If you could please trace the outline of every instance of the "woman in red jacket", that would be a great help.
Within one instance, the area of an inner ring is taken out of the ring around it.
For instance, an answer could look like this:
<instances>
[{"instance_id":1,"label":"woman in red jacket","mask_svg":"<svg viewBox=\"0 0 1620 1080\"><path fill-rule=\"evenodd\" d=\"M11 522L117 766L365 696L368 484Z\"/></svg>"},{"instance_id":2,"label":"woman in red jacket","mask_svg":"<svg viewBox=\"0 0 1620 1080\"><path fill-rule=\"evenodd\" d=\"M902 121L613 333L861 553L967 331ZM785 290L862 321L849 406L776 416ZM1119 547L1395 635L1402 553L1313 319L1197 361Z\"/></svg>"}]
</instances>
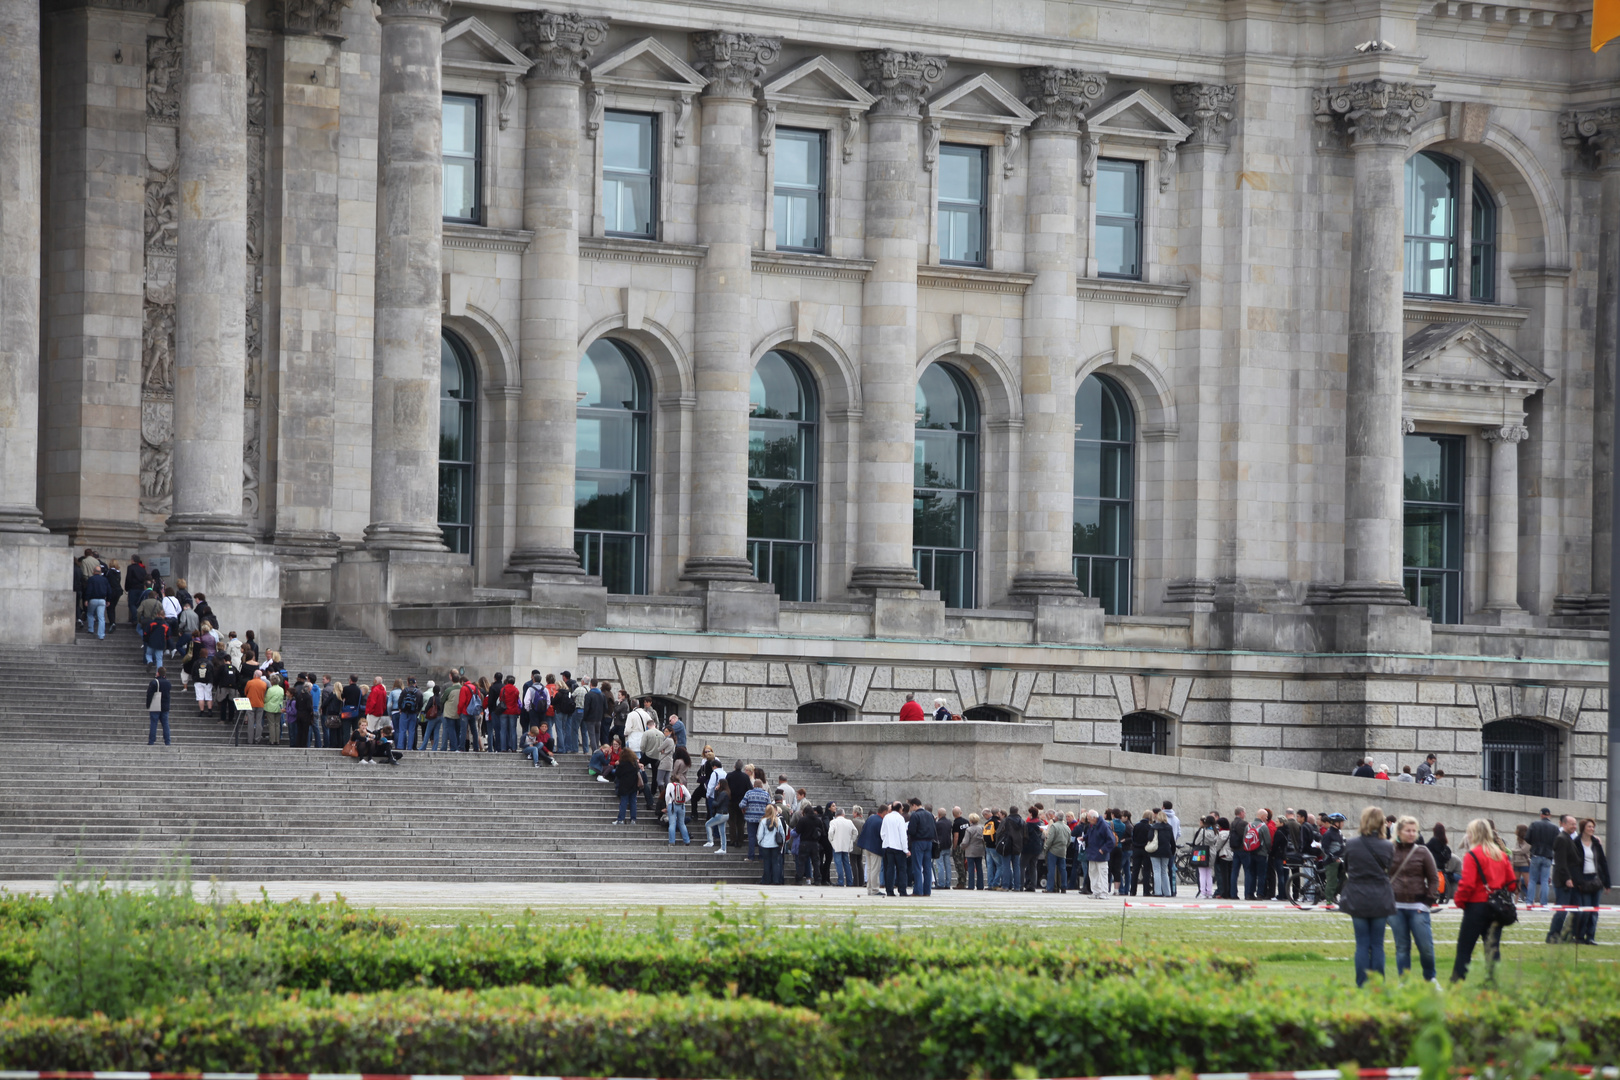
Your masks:
<instances>
[{"instance_id":1,"label":"woman in red jacket","mask_svg":"<svg viewBox=\"0 0 1620 1080\"><path fill-rule=\"evenodd\" d=\"M1499 946L1502 927L1491 918L1487 901L1491 891L1515 887L1516 877L1510 855L1497 844L1494 830L1488 821L1475 818L1467 827L1460 879L1454 902L1463 912L1451 982L1456 983L1465 980L1475 943L1483 936L1489 972L1499 958Z\"/></svg>"}]
</instances>

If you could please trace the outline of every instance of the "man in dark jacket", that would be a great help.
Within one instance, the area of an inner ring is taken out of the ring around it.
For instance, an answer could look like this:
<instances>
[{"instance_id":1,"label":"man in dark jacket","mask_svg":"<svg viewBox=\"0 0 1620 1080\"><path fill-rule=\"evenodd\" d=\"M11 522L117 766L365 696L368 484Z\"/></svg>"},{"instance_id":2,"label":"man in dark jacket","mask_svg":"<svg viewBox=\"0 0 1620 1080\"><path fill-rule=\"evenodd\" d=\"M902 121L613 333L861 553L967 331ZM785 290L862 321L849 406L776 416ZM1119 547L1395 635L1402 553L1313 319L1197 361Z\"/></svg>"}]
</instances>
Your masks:
<instances>
[{"instance_id":1,"label":"man in dark jacket","mask_svg":"<svg viewBox=\"0 0 1620 1080\"><path fill-rule=\"evenodd\" d=\"M738 759L733 770L726 775L726 783L731 793L730 812L731 843L744 844L746 834L742 806L742 799L752 787L752 780L743 770L743 762ZM627 749L623 753L630 753Z\"/></svg>"},{"instance_id":2,"label":"man in dark jacket","mask_svg":"<svg viewBox=\"0 0 1620 1080\"><path fill-rule=\"evenodd\" d=\"M1529 903L1539 905L1548 903L1551 883L1555 844L1560 834L1559 826L1552 820L1550 808L1542 808L1540 818L1529 825L1527 837L1531 850L1527 896Z\"/></svg>"},{"instance_id":3,"label":"man in dark jacket","mask_svg":"<svg viewBox=\"0 0 1620 1080\"><path fill-rule=\"evenodd\" d=\"M1022 826L1022 816L1018 807L1011 807L1005 817L998 822L996 833L997 850L1004 860L1002 888L1007 891L1016 891L1021 887L1025 832Z\"/></svg>"},{"instance_id":4,"label":"man in dark jacket","mask_svg":"<svg viewBox=\"0 0 1620 1080\"><path fill-rule=\"evenodd\" d=\"M1365 759L1352 771L1352 776L1360 778L1374 778L1376 774L1370 759Z\"/></svg>"},{"instance_id":5,"label":"man in dark jacket","mask_svg":"<svg viewBox=\"0 0 1620 1080\"><path fill-rule=\"evenodd\" d=\"M820 854L827 844L827 831L818 807L811 805L801 817L795 828L798 835L798 851L795 858L795 874L797 881L802 882L807 879L811 885L825 885L826 881L820 870Z\"/></svg>"},{"instance_id":6,"label":"man in dark jacket","mask_svg":"<svg viewBox=\"0 0 1620 1080\"><path fill-rule=\"evenodd\" d=\"M562 752L569 753L579 752L581 735L577 732L585 733L584 737L596 737L600 730L607 702L597 684L597 680L591 679L590 687L583 700L583 713L578 732L570 729L571 741L563 747Z\"/></svg>"},{"instance_id":7,"label":"man in dark jacket","mask_svg":"<svg viewBox=\"0 0 1620 1080\"><path fill-rule=\"evenodd\" d=\"M1022 861L1024 892L1035 892L1039 890L1041 876L1045 868L1045 860L1041 854L1041 848L1044 838L1044 831L1041 826L1039 808L1031 806L1024 822L1024 857Z\"/></svg>"},{"instance_id":8,"label":"man in dark jacket","mask_svg":"<svg viewBox=\"0 0 1620 1080\"><path fill-rule=\"evenodd\" d=\"M156 667L154 676L148 684L146 696L150 722L148 745L154 745L158 729L161 724L165 746L171 745L169 718L171 699L171 685L166 676L165 667Z\"/></svg>"},{"instance_id":9,"label":"man in dark jacket","mask_svg":"<svg viewBox=\"0 0 1620 1080\"><path fill-rule=\"evenodd\" d=\"M109 581L99 565L92 572L85 582L84 593L88 603L87 629L94 632L98 639L104 639L107 627L108 601L110 597Z\"/></svg>"},{"instance_id":10,"label":"man in dark jacket","mask_svg":"<svg viewBox=\"0 0 1620 1080\"><path fill-rule=\"evenodd\" d=\"M1132 832L1133 864L1133 877L1126 895L1136 895L1139 882L1142 896L1153 896L1151 855L1146 852L1146 847L1156 836L1154 825L1150 813L1144 813L1134 826Z\"/></svg>"},{"instance_id":11,"label":"man in dark jacket","mask_svg":"<svg viewBox=\"0 0 1620 1080\"><path fill-rule=\"evenodd\" d=\"M931 894L932 876L932 856L936 830L932 812L923 807L917 798L911 799L907 825L907 837L910 848L911 870L914 886L912 896L927 896Z\"/></svg>"},{"instance_id":12,"label":"man in dark jacket","mask_svg":"<svg viewBox=\"0 0 1620 1080\"><path fill-rule=\"evenodd\" d=\"M1091 812L1085 821L1075 826L1083 831L1091 894L1093 898L1105 898L1108 894L1108 871L1110 856L1117 843L1117 838L1107 821L1101 819L1095 812Z\"/></svg>"},{"instance_id":13,"label":"man in dark jacket","mask_svg":"<svg viewBox=\"0 0 1620 1080\"><path fill-rule=\"evenodd\" d=\"M150 579L147 569L138 554L132 554L124 575L123 586L125 587L132 628L136 626L136 610Z\"/></svg>"},{"instance_id":14,"label":"man in dark jacket","mask_svg":"<svg viewBox=\"0 0 1620 1080\"><path fill-rule=\"evenodd\" d=\"M1560 821L1560 831L1554 842L1553 881L1555 902L1559 907L1576 905L1581 898L1575 889L1583 875L1584 853L1578 845L1577 820L1573 815L1564 815ZM1564 940L1564 927L1568 912L1556 911L1546 937L1547 944ZM1579 926L1581 919L1572 921L1572 926Z\"/></svg>"},{"instance_id":15,"label":"man in dark jacket","mask_svg":"<svg viewBox=\"0 0 1620 1080\"><path fill-rule=\"evenodd\" d=\"M856 848L861 852L865 871L867 895L883 895L882 880L883 867L882 829L883 817L888 809L881 804L871 813L866 815L856 842Z\"/></svg>"}]
</instances>

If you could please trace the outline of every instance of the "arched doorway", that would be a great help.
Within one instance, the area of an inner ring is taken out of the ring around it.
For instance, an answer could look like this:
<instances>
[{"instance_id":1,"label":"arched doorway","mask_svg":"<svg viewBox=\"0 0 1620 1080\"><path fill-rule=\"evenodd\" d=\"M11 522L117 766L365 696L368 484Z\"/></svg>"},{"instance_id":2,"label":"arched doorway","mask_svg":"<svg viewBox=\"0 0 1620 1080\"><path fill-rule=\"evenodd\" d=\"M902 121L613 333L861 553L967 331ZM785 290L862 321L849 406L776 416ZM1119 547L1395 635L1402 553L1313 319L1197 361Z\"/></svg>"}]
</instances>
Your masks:
<instances>
[{"instance_id":1,"label":"arched doorway","mask_svg":"<svg viewBox=\"0 0 1620 1080\"><path fill-rule=\"evenodd\" d=\"M475 485L477 444L476 407L476 374L470 350L464 341L448 330L441 331L441 400L440 423L438 521L446 546L456 554L472 554L476 501Z\"/></svg>"}]
</instances>

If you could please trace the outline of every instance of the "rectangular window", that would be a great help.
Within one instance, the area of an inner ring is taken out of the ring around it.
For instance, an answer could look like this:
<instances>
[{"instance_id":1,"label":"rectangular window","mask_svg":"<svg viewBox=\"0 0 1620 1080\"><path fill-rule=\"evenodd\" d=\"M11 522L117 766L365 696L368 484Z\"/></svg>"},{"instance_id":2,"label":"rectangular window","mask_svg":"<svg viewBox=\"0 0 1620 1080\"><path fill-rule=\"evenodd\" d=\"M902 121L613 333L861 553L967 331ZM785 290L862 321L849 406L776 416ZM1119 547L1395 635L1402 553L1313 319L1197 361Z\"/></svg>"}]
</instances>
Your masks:
<instances>
[{"instance_id":1,"label":"rectangular window","mask_svg":"<svg viewBox=\"0 0 1620 1080\"><path fill-rule=\"evenodd\" d=\"M1094 183L1096 199L1095 249L1099 276L1137 279L1142 278L1142 252L1143 162L1099 158Z\"/></svg>"},{"instance_id":2,"label":"rectangular window","mask_svg":"<svg viewBox=\"0 0 1620 1080\"><path fill-rule=\"evenodd\" d=\"M982 266L986 264L986 205L988 152L986 148L946 144L940 147L937 167L939 171L938 243L941 263Z\"/></svg>"},{"instance_id":3,"label":"rectangular window","mask_svg":"<svg viewBox=\"0 0 1620 1080\"><path fill-rule=\"evenodd\" d=\"M1463 462L1465 443L1461 436L1415 434L1404 437L1404 584L1409 601L1427 610L1434 624L1456 624L1462 622L1461 585L1463 554Z\"/></svg>"},{"instance_id":4,"label":"rectangular window","mask_svg":"<svg viewBox=\"0 0 1620 1080\"><path fill-rule=\"evenodd\" d=\"M650 114L607 111L603 123L603 171L602 198L605 229L608 235L653 239L656 235L657 151L657 117Z\"/></svg>"},{"instance_id":5,"label":"rectangular window","mask_svg":"<svg viewBox=\"0 0 1620 1080\"><path fill-rule=\"evenodd\" d=\"M1496 206L1487 189L1476 178L1472 191L1470 299L1477 302L1494 302L1496 298L1495 278L1496 260Z\"/></svg>"},{"instance_id":6,"label":"rectangular window","mask_svg":"<svg viewBox=\"0 0 1620 1080\"><path fill-rule=\"evenodd\" d=\"M820 131L777 128L775 135L774 221L778 250L824 253L825 248L825 133Z\"/></svg>"},{"instance_id":7,"label":"rectangular window","mask_svg":"<svg viewBox=\"0 0 1620 1080\"><path fill-rule=\"evenodd\" d=\"M481 182L482 162L481 123L482 97L445 94L442 106L442 174L443 220L479 224L482 219Z\"/></svg>"}]
</instances>

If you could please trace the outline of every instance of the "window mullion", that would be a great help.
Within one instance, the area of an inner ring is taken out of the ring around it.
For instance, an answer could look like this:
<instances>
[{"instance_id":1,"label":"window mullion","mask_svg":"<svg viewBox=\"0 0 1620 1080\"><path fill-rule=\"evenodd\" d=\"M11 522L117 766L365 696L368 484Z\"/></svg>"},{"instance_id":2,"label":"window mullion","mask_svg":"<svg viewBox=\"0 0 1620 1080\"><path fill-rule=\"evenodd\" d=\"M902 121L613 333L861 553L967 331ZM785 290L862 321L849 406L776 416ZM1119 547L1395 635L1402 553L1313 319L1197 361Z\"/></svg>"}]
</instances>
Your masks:
<instances>
[{"instance_id":1,"label":"window mullion","mask_svg":"<svg viewBox=\"0 0 1620 1080\"><path fill-rule=\"evenodd\" d=\"M1457 240L1453 250L1453 260L1455 271L1453 277L1454 299L1465 302L1471 298L1473 193L1473 166L1466 162L1461 165L1458 197L1454 202L1456 217L1453 230Z\"/></svg>"}]
</instances>

